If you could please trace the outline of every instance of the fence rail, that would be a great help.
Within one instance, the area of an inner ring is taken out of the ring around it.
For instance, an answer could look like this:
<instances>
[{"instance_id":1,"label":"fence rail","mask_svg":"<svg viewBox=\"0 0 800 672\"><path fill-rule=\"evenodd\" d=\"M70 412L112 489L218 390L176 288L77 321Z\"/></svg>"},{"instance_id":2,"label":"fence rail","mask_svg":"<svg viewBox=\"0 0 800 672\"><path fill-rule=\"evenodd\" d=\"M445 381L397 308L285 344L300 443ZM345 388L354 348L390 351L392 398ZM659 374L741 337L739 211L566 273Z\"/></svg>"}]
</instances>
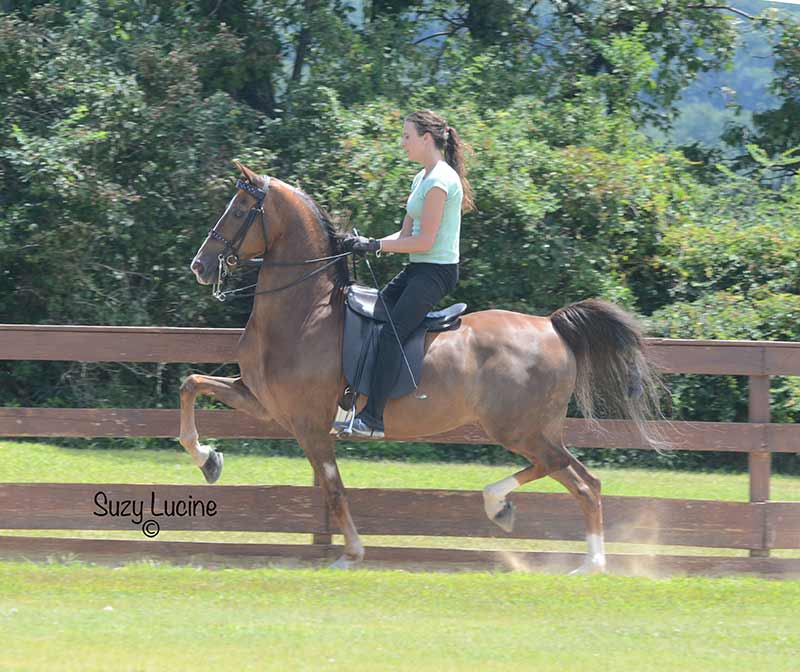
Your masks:
<instances>
[{"instance_id":1,"label":"fence rail","mask_svg":"<svg viewBox=\"0 0 800 672\"><path fill-rule=\"evenodd\" d=\"M800 572L800 559L767 558L771 549L800 549L800 502L769 502L770 461L772 452L800 452L800 425L770 423L769 376L800 375L800 343L647 339L646 346L662 372L749 376L749 423L705 422L656 423L663 434L681 450L748 452L750 477L749 503L626 497L603 497L608 540L631 543L749 549L751 558L705 558L658 556L661 565L691 571ZM0 484L0 529L119 529L111 522L100 523L85 508L92 503L91 494L102 488L133 496L156 489L162 496L185 495L214 498L227 512L216 521L187 519L177 529L215 529L312 533L317 546L255 544L0 537L0 548L10 553L82 549L97 554L145 552L170 557L179 553L229 555L253 556L262 553L308 558L325 557L333 533L318 487L262 486L149 486L114 484L8 484ZM348 496L356 525L364 535L456 536L572 540L583 536L582 516L571 495L516 493L512 497L519 510L517 529L509 536L485 519L480 493L459 491L348 489ZM235 361L236 344L243 330L143 327L0 325L0 360L35 360L185 363L222 363ZM106 409L4 408L0 410L0 436L174 437L180 424L178 409ZM580 419L567 419L565 441L576 447L645 448L632 422L609 420L592 425ZM262 423L237 411L197 411L197 425L202 436L227 437L292 438L275 423ZM484 563L510 560L507 553L453 549L379 548L370 550L373 559ZM479 426L469 425L435 436L386 436L393 440L460 443L491 442ZM542 563L555 557L570 559L572 554L521 553L517 561ZM611 566L627 567L634 561L627 556L613 556Z\"/></svg>"},{"instance_id":2,"label":"fence rail","mask_svg":"<svg viewBox=\"0 0 800 672\"><path fill-rule=\"evenodd\" d=\"M155 511L165 511L165 502L185 501L202 502L214 500L216 516L198 515L167 518L168 530L274 532L328 534L340 532L329 524L320 490L310 486L209 486L78 483L0 484L0 529L135 530L129 516L98 516L103 510L94 498L102 492L103 501L155 501ZM347 495L351 513L361 535L436 536L558 540L572 541L584 539L582 514L571 495L564 493L517 493L514 498L518 518L512 533L505 533L485 517L481 492L451 490L350 488ZM778 502L755 503L726 501L607 496L603 498L606 541L635 544L747 549L762 542L763 529L770 548L800 548L800 517ZM35 500L35 511L28 505Z\"/></svg>"},{"instance_id":3,"label":"fence rail","mask_svg":"<svg viewBox=\"0 0 800 672\"><path fill-rule=\"evenodd\" d=\"M119 409L15 408L0 408L0 436L31 437L57 436L62 437L141 437L170 438L177 436L180 414L178 409ZM677 449L698 451L747 452L759 450L787 453L800 452L800 427L794 424L699 422L652 422ZM197 410L196 423L201 436L219 438L256 438L291 439L291 435L275 423L264 423L238 411L216 410ZM634 423L629 421L601 420L594 426L581 419L567 419L565 426L565 441L572 446L582 448L645 448ZM465 425L444 433L424 436L387 436L387 440L411 442L486 444L492 441L478 425Z\"/></svg>"},{"instance_id":4,"label":"fence rail","mask_svg":"<svg viewBox=\"0 0 800 672\"><path fill-rule=\"evenodd\" d=\"M28 325L0 324L0 358L11 360L54 360L96 362L226 363L236 361L235 350L243 329L221 328L152 327L61 325ZM800 375L800 342L694 340L649 338L646 343L651 355L665 373L686 373L740 375Z\"/></svg>"}]
</instances>

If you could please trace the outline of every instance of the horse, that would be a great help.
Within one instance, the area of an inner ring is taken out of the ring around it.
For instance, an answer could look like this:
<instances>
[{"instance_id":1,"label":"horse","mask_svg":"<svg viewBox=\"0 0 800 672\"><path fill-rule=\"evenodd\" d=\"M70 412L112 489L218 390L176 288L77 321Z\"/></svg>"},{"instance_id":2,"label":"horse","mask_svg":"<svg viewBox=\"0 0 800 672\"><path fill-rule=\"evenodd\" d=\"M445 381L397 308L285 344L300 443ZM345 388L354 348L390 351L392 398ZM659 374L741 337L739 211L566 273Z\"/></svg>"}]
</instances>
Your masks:
<instances>
[{"instance_id":1,"label":"horse","mask_svg":"<svg viewBox=\"0 0 800 672\"><path fill-rule=\"evenodd\" d=\"M426 334L423 372L416 393L388 401L384 416L386 438L398 440L434 435L468 424L479 425L492 441L527 459L531 465L483 489L485 515L507 532L514 528L514 507L506 498L515 488L549 475L576 498L584 517L588 550L578 573L605 571L601 483L565 446L562 436L569 400L574 393L583 416L593 420L599 407L634 419L644 444L658 449L660 440L646 423L658 406L657 375L649 363L638 322L620 307L598 299L588 299L560 308L547 317L495 309L466 313L457 329ZM330 567L351 568L364 558L364 548L350 513L345 488L336 462L335 438L330 432L346 382L342 372L341 353L345 293L350 280L340 233L325 210L301 190L235 162L240 172L237 191L193 258L190 269L199 284L210 285L246 261L262 258L249 318L237 347L239 378L191 375L180 385L181 421L179 441L211 483L220 477L222 454L200 443L194 417L194 400L202 393L263 421L275 421L297 440L315 473L335 523L344 536L343 553ZM356 410L362 409L367 399L360 398Z\"/></svg>"}]
</instances>

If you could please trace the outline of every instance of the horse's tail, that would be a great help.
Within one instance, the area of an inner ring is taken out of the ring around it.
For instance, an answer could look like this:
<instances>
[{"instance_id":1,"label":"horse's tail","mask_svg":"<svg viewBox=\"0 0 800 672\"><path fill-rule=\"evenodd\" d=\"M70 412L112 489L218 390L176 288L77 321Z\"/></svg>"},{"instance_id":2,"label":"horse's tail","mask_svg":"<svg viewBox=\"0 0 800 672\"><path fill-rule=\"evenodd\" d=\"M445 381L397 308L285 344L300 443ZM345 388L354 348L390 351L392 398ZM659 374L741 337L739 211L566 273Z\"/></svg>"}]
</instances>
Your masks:
<instances>
[{"instance_id":1,"label":"horse's tail","mask_svg":"<svg viewBox=\"0 0 800 672\"><path fill-rule=\"evenodd\" d=\"M658 418L663 419L659 402L659 390L664 387L646 357L641 328L635 318L614 304L598 299L590 299L568 305L553 312L550 318L555 329L566 342L576 358L577 376L575 391L576 400L583 416L590 421L594 421L598 410L611 417L627 417L633 420L647 445L660 452L670 446L647 421Z\"/></svg>"}]
</instances>

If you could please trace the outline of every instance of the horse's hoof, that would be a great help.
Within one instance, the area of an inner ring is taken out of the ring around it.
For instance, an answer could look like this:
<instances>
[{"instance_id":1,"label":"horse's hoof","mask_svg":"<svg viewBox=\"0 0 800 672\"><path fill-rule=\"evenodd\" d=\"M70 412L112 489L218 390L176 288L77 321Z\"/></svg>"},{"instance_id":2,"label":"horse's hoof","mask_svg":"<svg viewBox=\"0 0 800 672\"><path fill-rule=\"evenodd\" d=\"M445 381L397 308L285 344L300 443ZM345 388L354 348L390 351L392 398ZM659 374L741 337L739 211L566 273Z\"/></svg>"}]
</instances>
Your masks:
<instances>
[{"instance_id":1,"label":"horse's hoof","mask_svg":"<svg viewBox=\"0 0 800 672\"><path fill-rule=\"evenodd\" d=\"M218 480L221 474L224 460L223 453L219 453L215 450L211 449L208 457L201 469L208 484L213 484Z\"/></svg>"},{"instance_id":2,"label":"horse's hoof","mask_svg":"<svg viewBox=\"0 0 800 672\"><path fill-rule=\"evenodd\" d=\"M328 567L331 569L335 569L344 570L353 568L360 560L356 560L348 558L346 554L344 554Z\"/></svg>"},{"instance_id":3,"label":"horse's hoof","mask_svg":"<svg viewBox=\"0 0 800 672\"><path fill-rule=\"evenodd\" d=\"M510 533L513 529L515 517L515 510L514 506L511 502L506 501L502 509L497 513L493 519L494 522L506 532Z\"/></svg>"},{"instance_id":4,"label":"horse's hoof","mask_svg":"<svg viewBox=\"0 0 800 672\"><path fill-rule=\"evenodd\" d=\"M585 575L602 574L606 572L606 566L604 558L602 561L594 562L590 560L586 560L581 566L569 573L570 576Z\"/></svg>"}]
</instances>

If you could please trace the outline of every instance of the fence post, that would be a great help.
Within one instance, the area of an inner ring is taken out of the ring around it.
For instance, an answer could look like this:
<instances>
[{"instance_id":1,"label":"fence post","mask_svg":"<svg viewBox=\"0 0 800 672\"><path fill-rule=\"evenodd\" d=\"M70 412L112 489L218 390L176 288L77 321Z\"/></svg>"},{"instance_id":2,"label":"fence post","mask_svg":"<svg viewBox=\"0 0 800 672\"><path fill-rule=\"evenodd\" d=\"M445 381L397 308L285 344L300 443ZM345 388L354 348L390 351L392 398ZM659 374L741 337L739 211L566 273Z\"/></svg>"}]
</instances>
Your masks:
<instances>
[{"instance_id":1,"label":"fence post","mask_svg":"<svg viewBox=\"0 0 800 672\"><path fill-rule=\"evenodd\" d=\"M332 534L322 534L314 533L312 540L312 544L317 545L332 545ZM330 513L326 498L324 498L325 514L325 529L330 530ZM318 487L321 485L316 471L314 472L313 486Z\"/></svg>"},{"instance_id":2,"label":"fence post","mask_svg":"<svg viewBox=\"0 0 800 672\"><path fill-rule=\"evenodd\" d=\"M769 448L767 433L765 432L761 443L756 449L748 453L749 477L749 502L765 502L769 500L770 492L771 455ZM762 423L770 423L770 375L765 375L749 376L749 393L748 416L749 422ZM769 557L770 551L766 547L766 529L762 529L762 537L761 548L750 549L750 557Z\"/></svg>"}]
</instances>

